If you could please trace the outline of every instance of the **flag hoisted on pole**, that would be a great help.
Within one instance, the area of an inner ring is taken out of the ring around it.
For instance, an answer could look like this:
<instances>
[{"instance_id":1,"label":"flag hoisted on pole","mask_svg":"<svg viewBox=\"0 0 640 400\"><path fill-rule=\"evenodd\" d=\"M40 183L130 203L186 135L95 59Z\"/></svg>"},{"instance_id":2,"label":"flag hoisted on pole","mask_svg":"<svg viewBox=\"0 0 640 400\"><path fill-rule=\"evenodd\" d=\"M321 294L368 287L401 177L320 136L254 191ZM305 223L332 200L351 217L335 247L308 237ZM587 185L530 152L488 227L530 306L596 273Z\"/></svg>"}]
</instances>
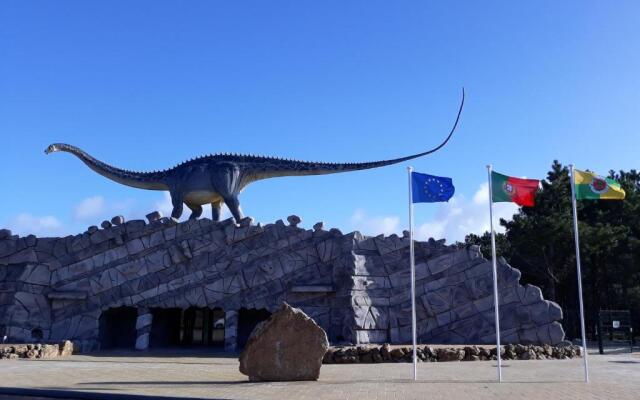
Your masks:
<instances>
[{"instance_id":1,"label":"flag hoisted on pole","mask_svg":"<svg viewBox=\"0 0 640 400\"><path fill-rule=\"evenodd\" d=\"M539 187L539 180L519 178L509 176L497 173L492 170L492 165L487 165L489 190L489 208L492 254L492 265L493 279L496 340L496 353L497 361L498 381L502 382L501 342L500 335L499 301L497 271L497 260L495 238L495 231L493 225L493 202L513 202L521 206L535 206L535 194Z\"/></svg>"},{"instance_id":2,"label":"flag hoisted on pole","mask_svg":"<svg viewBox=\"0 0 640 400\"><path fill-rule=\"evenodd\" d=\"M413 167L407 167L408 175L409 217L410 264L411 286L411 311L412 317L413 375L414 381L417 380L417 338L415 294L415 257L413 237L413 204L421 202L446 202L452 197L455 191L451 178L441 177L415 172L413 172Z\"/></svg>"},{"instance_id":3,"label":"flag hoisted on pole","mask_svg":"<svg viewBox=\"0 0 640 400\"><path fill-rule=\"evenodd\" d=\"M498 381L502 383L502 372L500 338L499 311L498 283L497 278L497 265L496 256L495 233L493 225L493 178L492 165L487 165L489 190L489 209L491 237L492 257L493 288L494 296L495 333L496 337L496 353L497 361Z\"/></svg>"},{"instance_id":4,"label":"flag hoisted on pole","mask_svg":"<svg viewBox=\"0 0 640 400\"><path fill-rule=\"evenodd\" d=\"M580 255L579 234L577 212L577 200L623 200L626 195L625 191L621 188L619 183L612 179L598 176L594 173L581 171L575 169L573 164L569 164L571 185L573 223L575 244L578 286L580 319L583 353L584 379L585 383L589 383L588 359L584 313Z\"/></svg>"}]
</instances>

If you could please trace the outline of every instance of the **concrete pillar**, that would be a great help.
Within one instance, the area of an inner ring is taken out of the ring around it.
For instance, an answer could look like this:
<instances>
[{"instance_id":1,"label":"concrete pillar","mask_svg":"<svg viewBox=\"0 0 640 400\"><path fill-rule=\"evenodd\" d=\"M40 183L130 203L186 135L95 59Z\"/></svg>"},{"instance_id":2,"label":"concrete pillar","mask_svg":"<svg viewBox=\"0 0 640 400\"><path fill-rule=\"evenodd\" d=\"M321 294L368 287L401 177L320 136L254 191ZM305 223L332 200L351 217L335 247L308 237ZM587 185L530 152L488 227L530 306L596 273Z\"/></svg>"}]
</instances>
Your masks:
<instances>
[{"instance_id":1,"label":"concrete pillar","mask_svg":"<svg viewBox=\"0 0 640 400\"><path fill-rule=\"evenodd\" d=\"M237 351L237 333L238 315L237 311L227 311L225 314L225 341L224 345L225 347L225 351L232 352Z\"/></svg>"},{"instance_id":2,"label":"concrete pillar","mask_svg":"<svg viewBox=\"0 0 640 400\"><path fill-rule=\"evenodd\" d=\"M147 350L149 347L149 337L151 329L152 323L152 315L148 308L138 308L138 316L136 322L137 340L136 338L135 349L138 350Z\"/></svg>"}]
</instances>

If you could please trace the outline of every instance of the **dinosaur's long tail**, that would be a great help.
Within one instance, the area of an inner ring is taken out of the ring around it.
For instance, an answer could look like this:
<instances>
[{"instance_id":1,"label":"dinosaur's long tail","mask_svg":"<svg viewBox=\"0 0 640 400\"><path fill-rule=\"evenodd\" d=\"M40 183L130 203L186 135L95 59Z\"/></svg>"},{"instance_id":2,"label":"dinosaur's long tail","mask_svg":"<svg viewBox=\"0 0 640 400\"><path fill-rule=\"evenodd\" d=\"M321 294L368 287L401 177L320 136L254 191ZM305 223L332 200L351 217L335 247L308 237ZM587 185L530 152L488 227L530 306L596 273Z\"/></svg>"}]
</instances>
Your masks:
<instances>
[{"instance_id":1,"label":"dinosaur's long tail","mask_svg":"<svg viewBox=\"0 0 640 400\"><path fill-rule=\"evenodd\" d=\"M251 175L250 181L274 177L289 176L312 175L320 175L361 170L381 167L399 163L427 155L436 152L447 144L456 129L459 122L465 99L464 87L462 90L462 97L458 112L453 126L445 140L436 147L426 151L408 156L394 159L369 162L355 163L329 163L286 160L272 159L269 166L268 171L251 171Z\"/></svg>"},{"instance_id":2,"label":"dinosaur's long tail","mask_svg":"<svg viewBox=\"0 0 640 400\"><path fill-rule=\"evenodd\" d=\"M163 181L159 173L155 172L138 172L126 170L114 167L101 161L96 159L79 148L68 144L60 143L54 143L47 147L45 154L61 151L70 153L76 156L90 168L99 174L114 181L128 186L145 189L154 190L168 190L167 186Z\"/></svg>"}]
</instances>

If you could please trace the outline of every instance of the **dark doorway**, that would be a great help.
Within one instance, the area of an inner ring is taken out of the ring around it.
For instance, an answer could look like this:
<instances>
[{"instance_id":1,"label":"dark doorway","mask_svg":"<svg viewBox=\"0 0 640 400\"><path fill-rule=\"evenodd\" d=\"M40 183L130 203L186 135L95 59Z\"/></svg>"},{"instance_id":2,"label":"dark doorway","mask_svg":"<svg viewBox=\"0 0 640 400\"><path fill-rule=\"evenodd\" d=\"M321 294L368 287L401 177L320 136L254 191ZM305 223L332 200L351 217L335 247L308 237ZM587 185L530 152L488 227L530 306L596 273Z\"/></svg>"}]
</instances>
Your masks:
<instances>
[{"instance_id":1,"label":"dark doorway","mask_svg":"<svg viewBox=\"0 0 640 400\"><path fill-rule=\"evenodd\" d=\"M137 309L132 307L119 307L109 309L103 312L99 319L99 336L101 349L120 348L134 348L136 340L136 331Z\"/></svg>"},{"instance_id":2,"label":"dark doorway","mask_svg":"<svg viewBox=\"0 0 640 400\"><path fill-rule=\"evenodd\" d=\"M223 310L218 308L213 309L205 308L189 308L185 310L175 308L171 309L150 309L153 317L150 339L150 347L189 346L224 346L225 315Z\"/></svg>"},{"instance_id":3,"label":"dark doorway","mask_svg":"<svg viewBox=\"0 0 640 400\"><path fill-rule=\"evenodd\" d=\"M192 308L185 309L182 317L181 336L181 344L188 345L224 346L225 315L224 311L218 308L213 309L203 308Z\"/></svg>"},{"instance_id":4,"label":"dark doorway","mask_svg":"<svg viewBox=\"0 0 640 400\"><path fill-rule=\"evenodd\" d=\"M265 309L249 309L241 308L238 315L237 345L240 349L244 348L251 333L257 324L268 319L271 315L271 313Z\"/></svg>"},{"instance_id":5,"label":"dark doorway","mask_svg":"<svg viewBox=\"0 0 640 400\"><path fill-rule=\"evenodd\" d=\"M152 323L149 343L150 347L163 347L176 346L180 344L180 334L182 310L178 308L163 309L155 308L151 308L152 319Z\"/></svg>"}]
</instances>

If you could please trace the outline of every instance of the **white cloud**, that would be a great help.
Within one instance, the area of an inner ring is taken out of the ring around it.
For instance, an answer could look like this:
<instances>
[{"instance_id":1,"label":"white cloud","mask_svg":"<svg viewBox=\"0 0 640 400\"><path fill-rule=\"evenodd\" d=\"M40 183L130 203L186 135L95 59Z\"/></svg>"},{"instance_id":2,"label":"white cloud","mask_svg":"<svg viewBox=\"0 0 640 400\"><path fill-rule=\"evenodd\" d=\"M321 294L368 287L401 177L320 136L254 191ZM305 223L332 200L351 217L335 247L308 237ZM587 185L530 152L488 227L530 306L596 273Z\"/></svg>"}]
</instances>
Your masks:
<instances>
[{"instance_id":1,"label":"white cloud","mask_svg":"<svg viewBox=\"0 0 640 400\"><path fill-rule=\"evenodd\" d=\"M359 209L354 212L349 221L352 229L357 230L366 235L378 235L382 233L386 235L394 233L398 233L400 224L400 217L394 216L368 217L364 211L364 210Z\"/></svg>"},{"instance_id":2,"label":"white cloud","mask_svg":"<svg viewBox=\"0 0 640 400\"><path fill-rule=\"evenodd\" d=\"M482 183L470 200L461 195L456 195L448 203L437 203L437 211L432 220L415 226L414 234L417 240L425 240L431 237L438 239L445 238L449 244L458 241L463 241L465 236L470 233L481 234L490 230L488 203L488 183ZM382 233L387 235L393 233L399 234L405 228L400 226L400 218L394 215L369 217L364 210L356 210L349 221L352 229L358 230L367 235L378 235ZM519 208L513 203L494 203L494 227L498 232L505 231L499 224L500 218L510 220ZM419 207L415 207L415 215L420 213Z\"/></svg>"},{"instance_id":3,"label":"white cloud","mask_svg":"<svg viewBox=\"0 0 640 400\"><path fill-rule=\"evenodd\" d=\"M481 234L490 230L488 190L488 183L482 183L470 201L463 196L455 196L447 203L439 203L437 213L432 221L422 224L416 228L417 238L423 240L429 237L440 238L446 238L448 242L462 241L466 235L470 233ZM494 228L499 232L504 230L499 224L500 218L509 220L518 211L518 206L513 203L494 203Z\"/></svg>"},{"instance_id":4,"label":"white cloud","mask_svg":"<svg viewBox=\"0 0 640 400\"><path fill-rule=\"evenodd\" d=\"M106 211L105 201L102 196L93 196L84 199L75 207L74 212L74 219L83 221L96 219L96 217L104 215Z\"/></svg>"},{"instance_id":5,"label":"white cloud","mask_svg":"<svg viewBox=\"0 0 640 400\"><path fill-rule=\"evenodd\" d=\"M489 191L488 183L485 182L480 185L480 187L474 195L473 198L473 203L476 204L484 204L488 205L488 201Z\"/></svg>"},{"instance_id":6,"label":"white cloud","mask_svg":"<svg viewBox=\"0 0 640 400\"><path fill-rule=\"evenodd\" d=\"M35 216L29 213L21 213L8 220L7 226L13 233L23 236L30 234L41 236L56 236L80 233L87 227L83 224L98 225L102 219L109 219L116 215L123 215L128 219L143 219L146 214L156 210L160 211L165 216L170 216L172 209L171 197L168 192L164 192L161 199L154 201L150 204L136 204L135 200L127 199L116 201L110 201L99 195L89 197L80 201L72 210L72 217L67 220L52 216ZM231 214L226 206L222 207L221 220L230 218ZM181 220L187 220L191 212L185 204ZM211 218L211 208L207 205L203 211L202 217Z\"/></svg>"},{"instance_id":7,"label":"white cloud","mask_svg":"<svg viewBox=\"0 0 640 400\"><path fill-rule=\"evenodd\" d=\"M20 213L9 222L9 227L14 234L18 234L24 236L30 234L41 236L56 236L63 233L63 225L55 216L44 216L40 217L27 213Z\"/></svg>"},{"instance_id":8,"label":"white cloud","mask_svg":"<svg viewBox=\"0 0 640 400\"><path fill-rule=\"evenodd\" d=\"M163 193L163 198L160 200L155 202L154 205L154 209L161 212L164 216L170 216L172 211L172 204L170 195L167 191Z\"/></svg>"}]
</instances>

